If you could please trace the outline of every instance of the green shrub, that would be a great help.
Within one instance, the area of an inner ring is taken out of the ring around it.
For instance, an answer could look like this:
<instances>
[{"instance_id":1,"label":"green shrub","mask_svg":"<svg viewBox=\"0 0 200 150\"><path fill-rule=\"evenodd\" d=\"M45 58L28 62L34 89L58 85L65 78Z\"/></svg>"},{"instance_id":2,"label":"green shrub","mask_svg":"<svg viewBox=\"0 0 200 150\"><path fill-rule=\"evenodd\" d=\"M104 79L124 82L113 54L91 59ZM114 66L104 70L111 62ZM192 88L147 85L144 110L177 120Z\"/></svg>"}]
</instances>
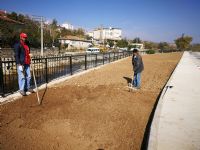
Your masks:
<instances>
[{"instance_id":1,"label":"green shrub","mask_svg":"<svg viewBox=\"0 0 200 150\"><path fill-rule=\"evenodd\" d=\"M149 50L145 52L148 54L155 54L155 50Z\"/></svg>"}]
</instances>

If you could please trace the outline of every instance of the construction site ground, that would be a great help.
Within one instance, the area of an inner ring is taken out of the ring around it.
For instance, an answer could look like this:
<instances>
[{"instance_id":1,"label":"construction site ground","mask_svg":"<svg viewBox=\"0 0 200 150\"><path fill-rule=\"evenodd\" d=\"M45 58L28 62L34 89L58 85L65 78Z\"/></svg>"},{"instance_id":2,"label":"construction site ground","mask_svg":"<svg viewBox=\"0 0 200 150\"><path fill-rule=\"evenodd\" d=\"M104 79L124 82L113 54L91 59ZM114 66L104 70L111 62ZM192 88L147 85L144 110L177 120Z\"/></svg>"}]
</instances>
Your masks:
<instances>
[{"instance_id":1,"label":"construction site ground","mask_svg":"<svg viewBox=\"0 0 200 150\"><path fill-rule=\"evenodd\" d=\"M42 105L38 106L37 101L36 94L32 94L12 102L6 104L0 105L0 149L5 150L25 150L29 149L36 150L118 150L140 150L143 138L145 129L151 112L155 102L160 92L167 81L182 56L182 53L169 53L165 54L142 55L145 68L142 74L142 83L141 90L129 92L127 85L131 81L133 73L131 57L122 60L102 67L73 78L49 88L40 91L39 94L42 99Z\"/></svg>"}]
</instances>

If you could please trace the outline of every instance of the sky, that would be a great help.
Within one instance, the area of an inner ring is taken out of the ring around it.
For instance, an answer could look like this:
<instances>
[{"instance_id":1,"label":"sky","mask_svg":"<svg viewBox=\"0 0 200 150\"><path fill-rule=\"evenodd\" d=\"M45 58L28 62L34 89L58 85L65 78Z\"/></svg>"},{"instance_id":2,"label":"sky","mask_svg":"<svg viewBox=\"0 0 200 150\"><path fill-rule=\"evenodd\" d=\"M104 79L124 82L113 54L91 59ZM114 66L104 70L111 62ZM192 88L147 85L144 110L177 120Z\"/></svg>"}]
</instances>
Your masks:
<instances>
[{"instance_id":1,"label":"sky","mask_svg":"<svg viewBox=\"0 0 200 150\"><path fill-rule=\"evenodd\" d=\"M156 42L168 42L173 43L175 39L183 34L188 35L193 37L193 43L200 43L200 0L14 0L0 0L0 9L10 12L14 11L20 13L31 15L35 15L44 16L47 20L51 20L55 18L59 24L66 22L70 23L76 27L81 27L89 31L102 25L104 27L111 27L122 28L122 37L129 39L133 39L136 37L142 38L140 39L145 40Z\"/></svg>"}]
</instances>

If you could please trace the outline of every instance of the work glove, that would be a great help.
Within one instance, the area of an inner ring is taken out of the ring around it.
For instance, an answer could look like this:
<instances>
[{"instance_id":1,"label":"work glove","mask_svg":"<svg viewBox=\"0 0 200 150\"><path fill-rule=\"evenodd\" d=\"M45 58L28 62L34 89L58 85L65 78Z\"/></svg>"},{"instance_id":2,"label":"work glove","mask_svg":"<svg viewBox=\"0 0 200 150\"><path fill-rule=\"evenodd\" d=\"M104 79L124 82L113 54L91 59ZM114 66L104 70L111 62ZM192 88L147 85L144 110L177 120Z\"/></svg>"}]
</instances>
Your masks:
<instances>
[{"instance_id":1,"label":"work glove","mask_svg":"<svg viewBox=\"0 0 200 150\"><path fill-rule=\"evenodd\" d=\"M19 71L23 72L23 66L21 65L18 66Z\"/></svg>"}]
</instances>

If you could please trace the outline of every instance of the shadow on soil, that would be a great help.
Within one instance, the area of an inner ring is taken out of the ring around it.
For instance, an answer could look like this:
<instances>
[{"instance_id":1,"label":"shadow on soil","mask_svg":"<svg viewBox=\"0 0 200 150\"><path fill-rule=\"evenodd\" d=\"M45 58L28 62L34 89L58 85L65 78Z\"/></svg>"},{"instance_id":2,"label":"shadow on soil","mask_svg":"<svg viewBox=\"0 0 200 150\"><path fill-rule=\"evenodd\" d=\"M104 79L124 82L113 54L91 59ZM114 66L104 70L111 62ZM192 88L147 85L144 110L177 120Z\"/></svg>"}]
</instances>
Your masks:
<instances>
[{"instance_id":1,"label":"shadow on soil","mask_svg":"<svg viewBox=\"0 0 200 150\"><path fill-rule=\"evenodd\" d=\"M127 81L127 85L132 82L132 79L128 77L122 77Z\"/></svg>"},{"instance_id":2,"label":"shadow on soil","mask_svg":"<svg viewBox=\"0 0 200 150\"><path fill-rule=\"evenodd\" d=\"M41 101L41 105L42 105L44 97L47 91L47 85L46 83L45 89L42 96L40 100Z\"/></svg>"},{"instance_id":3,"label":"shadow on soil","mask_svg":"<svg viewBox=\"0 0 200 150\"><path fill-rule=\"evenodd\" d=\"M150 134L151 126L153 119L156 109L157 106L161 95L164 88L160 91L160 92L153 107L151 114L150 114L148 122L146 126L145 132L143 138L142 144L140 149L143 150L147 150L148 148Z\"/></svg>"}]
</instances>

